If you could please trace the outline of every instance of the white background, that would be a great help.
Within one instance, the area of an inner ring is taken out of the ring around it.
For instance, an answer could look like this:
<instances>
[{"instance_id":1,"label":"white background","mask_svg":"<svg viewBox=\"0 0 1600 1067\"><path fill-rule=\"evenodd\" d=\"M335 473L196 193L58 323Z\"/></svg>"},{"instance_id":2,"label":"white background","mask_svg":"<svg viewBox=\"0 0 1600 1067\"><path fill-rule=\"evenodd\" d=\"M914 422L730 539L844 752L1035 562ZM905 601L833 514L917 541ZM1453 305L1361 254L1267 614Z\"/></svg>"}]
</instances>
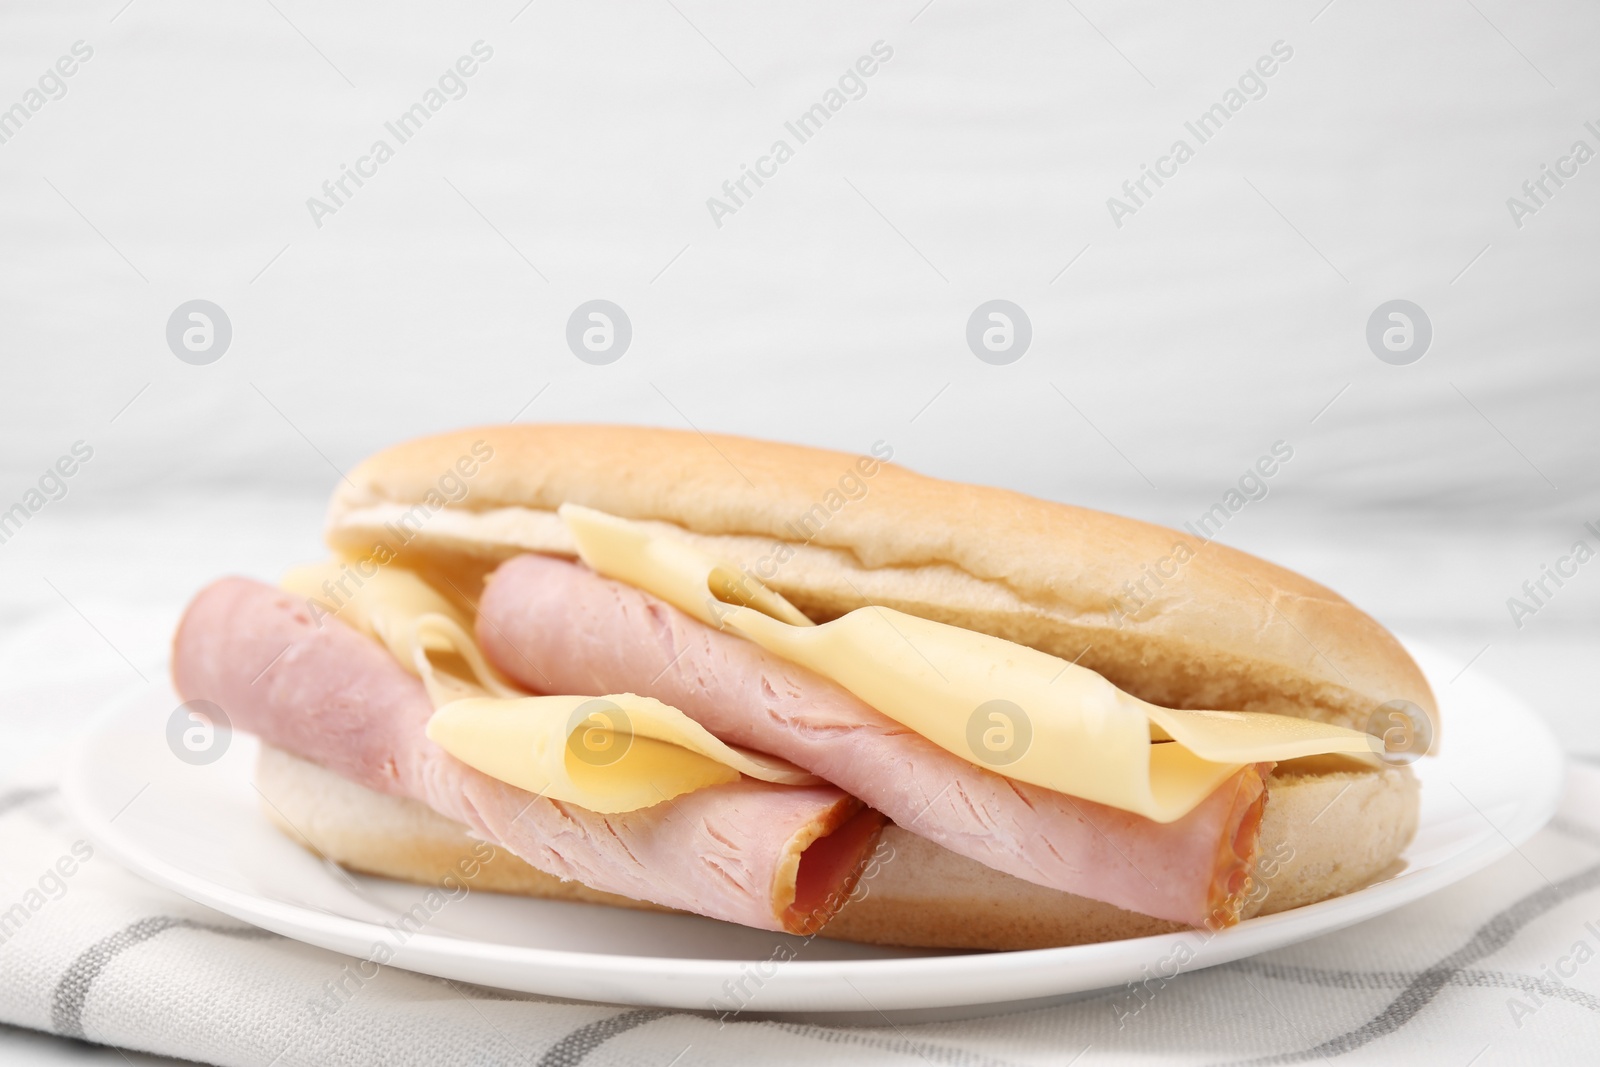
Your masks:
<instances>
[{"instance_id":1,"label":"white background","mask_svg":"<svg viewBox=\"0 0 1600 1067\"><path fill-rule=\"evenodd\" d=\"M1206 510L1278 439L1295 448L1267 496L1233 517L1221 538L1311 573L1384 619L1525 690L1576 751L1600 752L1594 705L1600 562L1588 565L1518 630L1505 601L1600 519L1597 314L1600 159L1589 163L1519 228L1505 202L1581 138L1600 150L1600 8L1574 3L1471 2L1121 5L1102 2L757 5L688 1L313 5L302 0L8 4L0 18L0 109L12 105L80 39L94 54L0 151L0 510L81 439L95 456L0 552L0 668L8 689L2 769L27 761L85 709L51 706L50 671L159 672L170 620L197 586L227 570L266 576L316 552L320 506L339 475L370 451L417 433L508 418L692 426L862 451L881 438L911 467L1177 524ZM1119 228L1105 202L1160 154L1278 40L1294 50L1254 99ZM320 229L305 206L455 62L482 39L494 57ZM894 57L734 215L714 224L705 201L751 163L879 40ZM565 346L567 315L590 298L615 300L632 318L633 346L611 366L584 365ZM1032 319L1032 348L1012 366L982 364L965 345L967 316L991 298L1014 300ZM208 367L180 363L164 338L173 308L195 297L221 304L233 324L232 347ZM1366 346L1367 316L1395 297L1423 306L1435 337L1419 363L1391 367Z\"/></svg>"},{"instance_id":2,"label":"white background","mask_svg":"<svg viewBox=\"0 0 1600 1067\"><path fill-rule=\"evenodd\" d=\"M316 551L317 512L339 473L376 448L419 433L492 420L608 420L729 431L862 451L882 438L912 467L1177 524L1202 514L1278 439L1296 450L1262 499L1231 518L1222 538L1310 572L1396 625L1437 639L1475 669L1533 673L1532 685L1586 666L1549 643L1587 640L1600 590L1600 562L1570 581L1517 630L1506 602L1600 518L1596 237L1600 235L1600 160L1592 161L1518 228L1506 201L1600 122L1600 11L1581 4L1247 5L809 5L781 9L658 0L631 4L312 5L121 2L9 6L0 35L0 107L11 105L80 40L94 55L0 150L1 509L80 439L95 455L0 553L7 620L93 605L178 608L194 587L222 569L265 574ZM319 229L305 203L350 164L480 39L494 56ZM967 316L993 297L1018 302L1033 322L1032 348L1009 367L981 363L965 345ZM567 315L597 296L626 308L635 339L618 363L588 366L565 347ZM166 346L168 315L195 297L221 304L234 327L229 351L208 367L181 363ZM1366 346L1368 314L1395 297L1423 306L1435 337L1419 363L1385 365ZM880 40L894 54L807 144L784 130ZM1184 130L1280 40L1293 54L1208 144ZM1119 229L1105 202L1182 136L1197 154ZM796 156L719 228L705 202L782 136ZM159 656L165 635L96 623L128 657ZM1549 708L1572 742L1600 750L1600 732L1573 708Z\"/></svg>"},{"instance_id":3,"label":"white background","mask_svg":"<svg viewBox=\"0 0 1600 1067\"><path fill-rule=\"evenodd\" d=\"M12 504L79 439L95 456L0 552L8 620L97 603L176 606L218 569L264 573L316 551L316 513L338 474L375 448L421 432L504 419L609 420L742 432L859 451L881 438L911 467L1175 523L1200 515L1277 439L1296 449L1265 498L1233 517L1222 538L1310 571L1397 625L1437 637L1473 668L1514 672L1543 646L1592 624L1600 576L1582 571L1518 630L1505 602L1599 518L1595 240L1600 231L1600 160L1587 165L1518 229L1505 202L1600 120L1600 11L1585 5L1185 5L1179 13L1103 5L811 5L778 11L715 3L356 5L131 3L8 7L0 106L11 104L80 39L94 55L0 150L0 326L6 378L0 413L0 508ZM716 226L705 204L879 40L894 56L745 206ZM305 204L480 39L494 57L320 229ZM1106 203L1280 40L1294 51L1253 100L1118 229ZM563 342L568 313L595 296L617 301L633 319L633 346L612 366L582 364ZM999 296L1026 308L1035 338L1020 362L990 367L967 350L964 324L977 303ZM1397 296L1418 302L1434 323L1432 348L1409 367L1380 363L1364 341L1368 314ZM194 297L218 302L232 319L232 347L208 367L179 362L165 344L167 316ZM110 617L99 628L132 658L160 652L163 634L117 631ZM1594 736L1574 710L1551 708L1573 741ZM1534 673L1585 669L1559 657Z\"/></svg>"}]
</instances>

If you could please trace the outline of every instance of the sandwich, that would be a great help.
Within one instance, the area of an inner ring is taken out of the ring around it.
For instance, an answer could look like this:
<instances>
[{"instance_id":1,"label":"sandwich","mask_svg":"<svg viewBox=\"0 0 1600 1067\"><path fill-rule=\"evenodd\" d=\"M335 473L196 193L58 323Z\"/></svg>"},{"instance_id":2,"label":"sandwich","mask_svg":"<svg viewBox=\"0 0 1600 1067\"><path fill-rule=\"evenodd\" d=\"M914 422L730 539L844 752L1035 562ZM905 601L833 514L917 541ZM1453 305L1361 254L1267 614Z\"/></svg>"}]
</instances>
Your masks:
<instances>
[{"instance_id":1,"label":"sandwich","mask_svg":"<svg viewBox=\"0 0 1600 1067\"><path fill-rule=\"evenodd\" d=\"M681 911L767 930L889 945L1001 950L1078 944L1239 922L1348 893L1394 872L1417 826L1419 786L1408 762L1438 741L1437 707L1422 672L1389 631L1335 593L1285 569L1183 532L997 489L939 481L894 465L886 442L859 456L735 437L621 426L506 425L408 441L365 460L334 493L324 534L332 556L269 582L226 577L197 594L174 635L173 678L183 699L209 701L262 742L256 774L266 819L326 860L371 875L609 906Z\"/></svg>"}]
</instances>

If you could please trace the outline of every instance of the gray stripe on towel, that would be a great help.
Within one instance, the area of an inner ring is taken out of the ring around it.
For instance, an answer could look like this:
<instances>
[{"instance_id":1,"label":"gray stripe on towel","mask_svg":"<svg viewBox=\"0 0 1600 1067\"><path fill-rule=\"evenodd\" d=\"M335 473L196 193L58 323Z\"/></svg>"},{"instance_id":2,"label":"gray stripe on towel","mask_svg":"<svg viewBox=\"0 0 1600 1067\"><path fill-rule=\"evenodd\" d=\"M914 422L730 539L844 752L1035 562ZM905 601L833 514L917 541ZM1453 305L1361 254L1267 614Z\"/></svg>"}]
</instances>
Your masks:
<instances>
[{"instance_id":1,"label":"gray stripe on towel","mask_svg":"<svg viewBox=\"0 0 1600 1067\"><path fill-rule=\"evenodd\" d=\"M1600 865L1594 865L1520 898L1482 924L1465 944L1429 968L1410 977L1408 984L1384 1009L1361 1026L1304 1050L1231 1063L1227 1067L1265 1067L1345 1054L1402 1028L1448 985L1454 984L1466 966L1506 946L1523 927L1571 898L1600 887Z\"/></svg>"},{"instance_id":2,"label":"gray stripe on towel","mask_svg":"<svg viewBox=\"0 0 1600 1067\"><path fill-rule=\"evenodd\" d=\"M659 1009L642 1009L620 1013L583 1026L563 1036L540 1057L537 1067L578 1067L588 1055L605 1042L622 1033L668 1015L677 1013Z\"/></svg>"},{"instance_id":3,"label":"gray stripe on towel","mask_svg":"<svg viewBox=\"0 0 1600 1067\"><path fill-rule=\"evenodd\" d=\"M230 927L165 916L157 916L139 920L102 939L81 952L58 981L52 997L52 1027L58 1034L87 1040L83 1024L83 1014L87 999L96 979L112 960L123 952L170 929L178 928L202 930L226 936L253 939L279 936L268 931L253 927Z\"/></svg>"}]
</instances>

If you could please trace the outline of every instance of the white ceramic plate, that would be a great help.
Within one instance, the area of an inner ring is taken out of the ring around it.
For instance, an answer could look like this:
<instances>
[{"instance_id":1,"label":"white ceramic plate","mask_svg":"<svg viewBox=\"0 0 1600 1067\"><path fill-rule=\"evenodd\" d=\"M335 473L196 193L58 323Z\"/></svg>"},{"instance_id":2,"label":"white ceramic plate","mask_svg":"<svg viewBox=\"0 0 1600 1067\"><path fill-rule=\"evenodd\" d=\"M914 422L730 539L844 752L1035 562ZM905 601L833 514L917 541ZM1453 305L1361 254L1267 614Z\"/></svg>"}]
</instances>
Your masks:
<instances>
[{"instance_id":1,"label":"white ceramic plate","mask_svg":"<svg viewBox=\"0 0 1600 1067\"><path fill-rule=\"evenodd\" d=\"M1561 751L1540 719L1511 693L1471 672L1447 685L1448 661L1425 650L1415 650L1444 706L1442 753L1415 765L1423 784L1420 830L1398 875L1348 896L1258 919L1210 936L1196 932L1069 948L990 953L893 950L776 935L700 918L471 892L436 909L417 933L398 933L390 924L426 897L422 887L348 874L309 855L267 823L252 783L256 743L236 734L218 761L195 767L175 758L167 743L168 721L179 699L167 690L145 689L105 710L76 746L64 787L70 804L92 840L131 870L207 906L292 938L365 959L383 945L395 966L472 983L568 998L712 1011L828 1013L837 1019L991 1011L1054 1000L1139 979L1186 944L1194 955L1184 970L1220 964L1333 931L1417 900L1487 865L1541 829L1556 808L1563 772Z\"/></svg>"}]
</instances>

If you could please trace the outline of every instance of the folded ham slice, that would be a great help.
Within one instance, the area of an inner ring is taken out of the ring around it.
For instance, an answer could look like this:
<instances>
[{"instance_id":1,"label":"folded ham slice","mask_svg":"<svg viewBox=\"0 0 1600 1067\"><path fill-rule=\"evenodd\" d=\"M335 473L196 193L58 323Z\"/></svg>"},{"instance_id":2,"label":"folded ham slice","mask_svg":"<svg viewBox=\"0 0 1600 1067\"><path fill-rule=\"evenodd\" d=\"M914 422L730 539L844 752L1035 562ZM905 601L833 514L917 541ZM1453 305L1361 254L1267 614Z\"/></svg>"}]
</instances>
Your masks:
<instances>
[{"instance_id":1,"label":"folded ham slice","mask_svg":"<svg viewBox=\"0 0 1600 1067\"><path fill-rule=\"evenodd\" d=\"M609 892L759 928L797 933L814 933L844 904L882 828L883 818L837 788L777 786L747 779L682 795L667 803L623 814L602 815L507 786L464 765L427 740L423 731L433 709L423 685L378 644L330 617L314 622L303 601L274 587L232 577L205 588L189 607L175 637L172 675L184 699L206 699L222 707L234 726L375 791L417 799L548 873Z\"/></svg>"},{"instance_id":2,"label":"folded ham slice","mask_svg":"<svg viewBox=\"0 0 1600 1067\"><path fill-rule=\"evenodd\" d=\"M493 665L534 691L588 695L633 692L673 704L725 741L776 754L849 791L908 830L981 863L1040 885L1074 893L1155 917L1213 928L1236 923L1257 854L1268 764L1246 766L1185 817L1169 824L1009 779L961 759L876 711L834 683L730 633L716 631L646 592L599 576L583 565L538 554L509 559L492 574L479 605L477 639Z\"/></svg>"}]
</instances>

